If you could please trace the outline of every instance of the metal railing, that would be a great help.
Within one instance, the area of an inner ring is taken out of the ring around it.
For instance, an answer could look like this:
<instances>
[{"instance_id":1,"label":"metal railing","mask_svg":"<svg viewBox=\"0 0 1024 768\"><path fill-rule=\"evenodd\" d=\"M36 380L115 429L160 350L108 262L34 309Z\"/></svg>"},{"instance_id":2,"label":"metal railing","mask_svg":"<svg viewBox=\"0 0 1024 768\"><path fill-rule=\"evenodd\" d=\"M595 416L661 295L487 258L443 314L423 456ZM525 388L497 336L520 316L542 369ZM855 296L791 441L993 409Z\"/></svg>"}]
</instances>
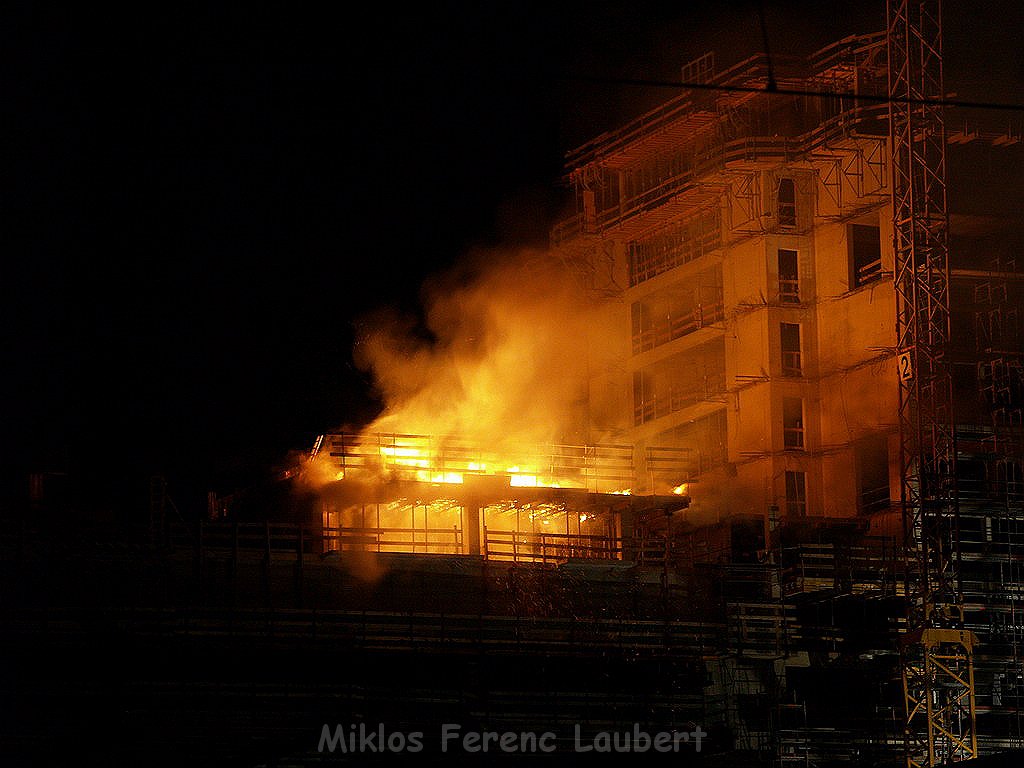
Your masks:
<instances>
[{"instance_id":1,"label":"metal railing","mask_svg":"<svg viewBox=\"0 0 1024 768\"><path fill-rule=\"evenodd\" d=\"M804 428L801 426L784 427L784 448L788 450L803 450L805 445L804 440Z\"/></svg>"},{"instance_id":2,"label":"metal railing","mask_svg":"<svg viewBox=\"0 0 1024 768\"><path fill-rule=\"evenodd\" d=\"M484 554L488 560L506 560L514 562L547 563L559 563L570 559L611 560L621 559L622 549L619 539L606 536L554 533L512 532L484 530Z\"/></svg>"},{"instance_id":3,"label":"metal railing","mask_svg":"<svg viewBox=\"0 0 1024 768\"><path fill-rule=\"evenodd\" d=\"M332 433L326 435L318 454L327 455L340 472L340 479L360 473L372 476L392 475L402 479L459 483L465 475L501 475L526 474L553 481L559 487L580 488L595 492L605 492L631 486L633 476L633 448L629 445L601 444L577 445L552 444L504 446L498 449L454 437L396 433Z\"/></svg>"},{"instance_id":4,"label":"metal railing","mask_svg":"<svg viewBox=\"0 0 1024 768\"><path fill-rule=\"evenodd\" d=\"M800 303L799 282L798 278L787 278L779 277L779 301L782 303Z\"/></svg>"},{"instance_id":5,"label":"metal railing","mask_svg":"<svg viewBox=\"0 0 1024 768\"><path fill-rule=\"evenodd\" d=\"M654 393L634 406L634 422L636 426L679 411L725 393L725 374L707 376L703 388L671 386L665 391Z\"/></svg>"},{"instance_id":6,"label":"metal railing","mask_svg":"<svg viewBox=\"0 0 1024 768\"><path fill-rule=\"evenodd\" d=\"M322 532L324 551L354 551L443 554L459 554L463 552L463 534L459 527L446 528L338 527L325 527Z\"/></svg>"},{"instance_id":7,"label":"metal railing","mask_svg":"<svg viewBox=\"0 0 1024 768\"><path fill-rule=\"evenodd\" d=\"M718 249L722 246L721 214L717 207L699 213L678 227L657 233L629 244L630 285L634 286L681 265L686 264Z\"/></svg>"},{"instance_id":8,"label":"metal railing","mask_svg":"<svg viewBox=\"0 0 1024 768\"><path fill-rule=\"evenodd\" d=\"M843 593L875 593L895 594L899 580L899 570L902 565L901 552L895 541L881 537L865 537L866 545L851 545L831 543L807 543L785 548L780 553L782 569L781 576L783 593L787 595L820 591L837 591Z\"/></svg>"},{"instance_id":9,"label":"metal railing","mask_svg":"<svg viewBox=\"0 0 1024 768\"><path fill-rule=\"evenodd\" d=\"M560 245L586 229L596 232L608 230L674 199L681 198L685 193L698 187L698 180L723 169L731 163L774 158L784 162L790 162L807 155L830 140L846 135L861 119L877 118L886 114L887 106L875 104L857 104L826 119L813 129L801 135L792 137L744 136L721 143L714 143L692 156L687 167L668 178L659 178L656 183L618 201L618 204L596 212L591 221L584 222L582 216L576 215L555 228L553 235L554 245ZM640 277L633 285L647 277Z\"/></svg>"},{"instance_id":10,"label":"metal railing","mask_svg":"<svg viewBox=\"0 0 1024 768\"><path fill-rule=\"evenodd\" d=\"M782 351L782 372L784 376L793 376L798 377L802 375L802 360L800 351Z\"/></svg>"},{"instance_id":11,"label":"metal railing","mask_svg":"<svg viewBox=\"0 0 1024 768\"><path fill-rule=\"evenodd\" d=\"M690 311L681 315L668 318L652 327L633 335L632 341L634 354L639 354L695 332L714 323L719 322L725 319L724 306L722 302L708 305L699 304Z\"/></svg>"},{"instance_id":12,"label":"metal railing","mask_svg":"<svg viewBox=\"0 0 1024 768\"><path fill-rule=\"evenodd\" d=\"M29 636L45 630L53 636L80 637L85 628L108 622L122 632L131 632L150 637L244 637L255 643L295 640L329 643L333 647L371 650L443 650L450 653L478 653L484 650L495 653L528 651L577 656L583 648L627 648L631 651L683 654L720 648L727 628L721 623L700 621L674 621L627 618L603 619L444 613L286 609L264 610L190 607L186 608L124 608L98 612L94 609L57 608L20 610L5 623L5 631L16 636Z\"/></svg>"},{"instance_id":13,"label":"metal railing","mask_svg":"<svg viewBox=\"0 0 1024 768\"><path fill-rule=\"evenodd\" d=\"M167 525L166 536L168 544L186 548L193 547L199 550L212 550L232 551L237 554L257 552L265 556L272 552L308 553L316 551L318 539L311 527L290 523L209 521L201 520L193 527L177 524Z\"/></svg>"}]
</instances>

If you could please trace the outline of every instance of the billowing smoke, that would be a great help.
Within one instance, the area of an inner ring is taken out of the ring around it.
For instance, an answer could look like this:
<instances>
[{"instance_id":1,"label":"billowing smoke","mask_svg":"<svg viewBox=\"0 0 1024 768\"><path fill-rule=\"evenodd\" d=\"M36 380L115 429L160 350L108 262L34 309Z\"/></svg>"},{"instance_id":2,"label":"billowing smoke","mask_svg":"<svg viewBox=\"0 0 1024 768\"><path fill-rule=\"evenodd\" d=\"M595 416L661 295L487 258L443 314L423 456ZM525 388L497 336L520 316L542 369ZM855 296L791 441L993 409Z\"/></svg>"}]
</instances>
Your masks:
<instances>
[{"instance_id":1,"label":"billowing smoke","mask_svg":"<svg viewBox=\"0 0 1024 768\"><path fill-rule=\"evenodd\" d=\"M589 423L595 412L589 393L590 366L602 366L625 345L622 304L596 301L576 272L544 250L476 251L455 269L429 280L422 291L422 312L411 314L383 309L361 320L353 359L372 376L383 405L382 413L362 430L367 445L376 446L376 434L424 435L438 448L450 441L508 459L493 468L499 471L542 454L547 445L604 442L607 436ZM460 503L437 500L431 505L399 497L385 504L367 503L372 485L383 478L371 472L341 470L325 453L307 464L305 485L320 492L326 537L338 536L339 565L366 583L375 583L387 569L374 550L403 551L394 537L408 539L429 526L434 530L429 542L422 533L418 547L440 553L459 551L456 541L443 536L462 526ZM397 456L415 472L426 455ZM434 482L461 484L460 475ZM367 530L365 541L352 534ZM524 473L538 472L524 463Z\"/></svg>"},{"instance_id":2,"label":"billowing smoke","mask_svg":"<svg viewBox=\"0 0 1024 768\"><path fill-rule=\"evenodd\" d=\"M618 340L600 305L581 287L579 277L558 259L542 251L477 252L456 269L428 282L423 291L424 312L421 323L393 312L382 312L366 320L356 348L356 362L372 373L385 407L382 413L365 431L416 433L440 438L455 437L494 448L509 445L592 442L595 436L586 418L588 367L612 354Z\"/></svg>"}]
</instances>

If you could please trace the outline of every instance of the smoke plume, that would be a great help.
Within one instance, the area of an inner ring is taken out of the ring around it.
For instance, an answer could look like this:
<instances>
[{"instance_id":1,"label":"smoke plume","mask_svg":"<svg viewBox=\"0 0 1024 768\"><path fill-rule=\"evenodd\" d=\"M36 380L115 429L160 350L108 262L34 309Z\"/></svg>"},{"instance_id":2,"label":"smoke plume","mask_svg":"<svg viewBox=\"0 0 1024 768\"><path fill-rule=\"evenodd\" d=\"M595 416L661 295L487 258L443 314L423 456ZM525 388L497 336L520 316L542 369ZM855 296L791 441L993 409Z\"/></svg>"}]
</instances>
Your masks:
<instances>
[{"instance_id":1,"label":"smoke plume","mask_svg":"<svg viewBox=\"0 0 1024 768\"><path fill-rule=\"evenodd\" d=\"M594 438L587 422L587 367L612 352L616 336L601 329L605 315L581 287L578 275L544 251L480 251L454 270L429 281L423 290L423 315L420 321L390 310L366 319L355 349L356 362L372 374L385 409L365 432L399 432L458 438L489 446L587 442Z\"/></svg>"}]
</instances>

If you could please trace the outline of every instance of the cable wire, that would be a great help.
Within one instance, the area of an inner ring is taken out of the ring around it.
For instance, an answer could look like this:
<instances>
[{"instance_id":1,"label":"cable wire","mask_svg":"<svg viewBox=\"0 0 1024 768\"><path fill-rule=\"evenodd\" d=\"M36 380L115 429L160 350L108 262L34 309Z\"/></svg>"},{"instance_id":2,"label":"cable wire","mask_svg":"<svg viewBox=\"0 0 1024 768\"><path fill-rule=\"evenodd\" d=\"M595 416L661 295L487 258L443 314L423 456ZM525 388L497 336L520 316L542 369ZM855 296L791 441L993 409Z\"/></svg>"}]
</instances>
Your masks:
<instances>
[{"instance_id":1,"label":"cable wire","mask_svg":"<svg viewBox=\"0 0 1024 768\"><path fill-rule=\"evenodd\" d=\"M726 92L800 96L819 98L846 98L855 100L888 104L898 104L953 107L961 108L1024 112L1024 104L992 102L981 102L950 98L939 99L856 93L845 91L824 91L790 88L771 87L772 77L768 87L730 85L696 82L625 78L608 78L584 76L567 76L568 80L606 85L624 85L640 87L671 88L681 90L702 90Z\"/></svg>"}]
</instances>

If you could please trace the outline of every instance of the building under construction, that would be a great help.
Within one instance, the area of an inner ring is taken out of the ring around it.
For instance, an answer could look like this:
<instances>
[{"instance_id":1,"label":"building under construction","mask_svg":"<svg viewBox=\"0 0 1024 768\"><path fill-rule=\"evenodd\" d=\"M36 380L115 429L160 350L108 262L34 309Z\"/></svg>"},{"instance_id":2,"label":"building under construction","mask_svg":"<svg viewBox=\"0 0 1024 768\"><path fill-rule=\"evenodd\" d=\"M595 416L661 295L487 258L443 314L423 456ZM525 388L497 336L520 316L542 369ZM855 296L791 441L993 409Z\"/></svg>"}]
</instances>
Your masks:
<instances>
[{"instance_id":1,"label":"building under construction","mask_svg":"<svg viewBox=\"0 0 1024 768\"><path fill-rule=\"evenodd\" d=\"M552 233L553 250L606 314L618 348L588 360L592 429L619 437L615 445L548 447L523 474L515 462L409 435L329 436L341 487L371 459L392 481L323 507L323 538L330 549L460 553L502 563L565 567L615 560L631 575L657 573L662 608L671 620L714 618L724 635L703 647L702 710L690 716L726 727L733 748L805 764L907 758L911 765L956 761L1021 747L1020 582L1022 346L1017 314L1024 298L1019 205L1020 136L1004 126L950 121L923 102L946 95L921 89L941 63L898 48L900 30L918 40L940 31L896 12L890 32L844 39L803 59L756 56L719 72L710 53L683 68L684 89L663 105L569 153L565 172L576 208ZM431 485L432 492L401 490L399 477Z\"/></svg>"},{"instance_id":2,"label":"building under construction","mask_svg":"<svg viewBox=\"0 0 1024 768\"><path fill-rule=\"evenodd\" d=\"M702 727L710 736L700 757L710 765L929 765L1024 749L1024 475L1021 218L1024 146L1014 129L933 114L929 99L941 98L941 60L918 59L901 41L941 32L896 10L886 33L848 38L804 58L758 56L721 70L710 53L682 69L683 88L663 105L569 153L565 173L576 207L552 232L552 257L570 271L619 335L586 362L590 427L614 442L496 448L432 436L388 433L328 434L317 441L310 464L322 478L294 520L256 523L232 518L212 499L212 520L181 531L160 483L153 485L150 556L161 556L160 580L137 564L138 551L110 550L96 572L120 574L118 595L98 595L76 570L83 605L101 604L111 617L110 638L141 657L141 636L164 638L166 657L194 664L192 683L151 680L146 692L126 686L118 700L131 725L177 713L175 757L203 758L212 739L226 745L220 763L251 757L230 727L239 712L264 726L284 765L327 760L315 750L321 722L464 723L499 731L586 731ZM55 625L30 611L41 591L73 571L75 553L33 561L31 531L22 530L9 555L40 570L6 598L15 609L7 643L74 642L89 621L70 603ZM207 703L201 718L185 711L225 655L224 638L243 642L250 663L291 672L260 677L265 702L288 700L286 708L243 703L241 682L217 684L231 705ZM122 608L146 602L145 616Z\"/></svg>"},{"instance_id":3,"label":"building under construction","mask_svg":"<svg viewBox=\"0 0 1024 768\"><path fill-rule=\"evenodd\" d=\"M558 252L623 326L622 355L592 363L591 398L617 402L615 426L632 445L677 447L691 450L688 479L693 500L673 541L698 538L743 514L765 519L767 531L758 555L788 645L767 677L782 709L772 731L783 759L822 762L835 735L821 716L854 706L840 675L879 673L876 690L864 698L858 750L876 749L886 741L866 725L900 721L899 711L882 716L887 661L894 661L898 642L862 644L866 614L896 631L900 617L886 601L920 578L921 556L914 520L943 542L923 557L933 580L947 578L962 618L955 628L975 632L974 677L942 716L959 719L942 751L935 743L925 764L1020 746L1020 715L1009 686L1021 677L1016 629L1021 497L1021 340L1018 322L1024 278L1018 268L1020 217L1017 203L998 199L998 190L1020 189L991 168L1020 167L1019 135L966 121L945 130L940 117L893 99L945 95L900 87L928 83L942 62L901 57L898 32L941 37L941 29L894 14L890 33L845 39L798 62L757 57L718 73L711 54L685 67L682 78L696 87L569 154L568 175L578 210L552 233ZM833 616L830 639L814 638L823 611ZM792 729L791 704L804 721Z\"/></svg>"}]
</instances>

